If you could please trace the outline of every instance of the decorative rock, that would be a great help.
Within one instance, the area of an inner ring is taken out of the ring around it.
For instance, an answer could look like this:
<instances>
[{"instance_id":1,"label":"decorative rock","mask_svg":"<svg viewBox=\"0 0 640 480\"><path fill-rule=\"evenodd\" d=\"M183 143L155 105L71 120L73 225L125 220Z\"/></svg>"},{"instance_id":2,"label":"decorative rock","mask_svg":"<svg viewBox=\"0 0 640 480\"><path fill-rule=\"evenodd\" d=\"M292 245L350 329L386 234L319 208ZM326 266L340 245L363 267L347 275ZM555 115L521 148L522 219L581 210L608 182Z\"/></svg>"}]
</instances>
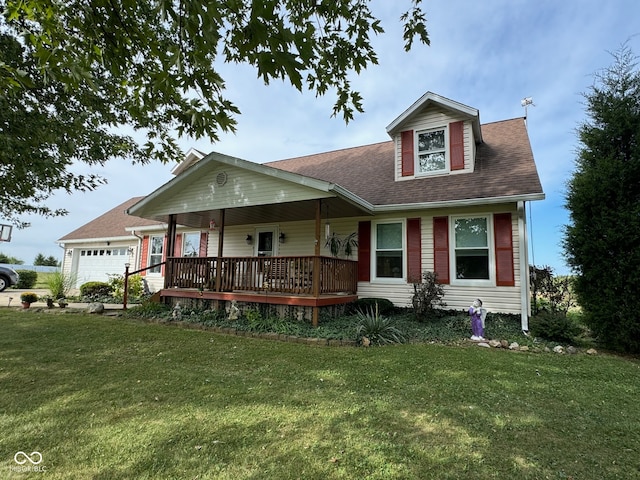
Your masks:
<instances>
[{"instance_id":1,"label":"decorative rock","mask_svg":"<svg viewBox=\"0 0 640 480\"><path fill-rule=\"evenodd\" d=\"M519 350L520 348L519 344L517 342L513 342L507 347L511 350Z\"/></svg>"},{"instance_id":2,"label":"decorative rock","mask_svg":"<svg viewBox=\"0 0 640 480\"><path fill-rule=\"evenodd\" d=\"M529 347L527 346L521 346L519 349L519 350L524 352L529 351Z\"/></svg>"},{"instance_id":3,"label":"decorative rock","mask_svg":"<svg viewBox=\"0 0 640 480\"><path fill-rule=\"evenodd\" d=\"M553 348L553 351L554 353L563 354L565 353L565 348L559 345Z\"/></svg>"},{"instance_id":4,"label":"decorative rock","mask_svg":"<svg viewBox=\"0 0 640 480\"><path fill-rule=\"evenodd\" d=\"M491 348L491 347L488 343L484 342L481 342L477 343L477 346L487 348Z\"/></svg>"},{"instance_id":5,"label":"decorative rock","mask_svg":"<svg viewBox=\"0 0 640 480\"><path fill-rule=\"evenodd\" d=\"M491 340L488 342L490 347L496 348L501 346L501 342L497 340Z\"/></svg>"},{"instance_id":6,"label":"decorative rock","mask_svg":"<svg viewBox=\"0 0 640 480\"><path fill-rule=\"evenodd\" d=\"M568 354L576 354L578 353L578 349L577 348L573 346L568 346L566 350Z\"/></svg>"},{"instance_id":7,"label":"decorative rock","mask_svg":"<svg viewBox=\"0 0 640 480\"><path fill-rule=\"evenodd\" d=\"M87 309L88 313L94 314L100 314L104 312L105 308L103 303L97 302L93 302L88 304Z\"/></svg>"},{"instance_id":8,"label":"decorative rock","mask_svg":"<svg viewBox=\"0 0 640 480\"><path fill-rule=\"evenodd\" d=\"M586 354L591 355L597 355L598 351L592 348L591 348L586 351Z\"/></svg>"},{"instance_id":9,"label":"decorative rock","mask_svg":"<svg viewBox=\"0 0 640 480\"><path fill-rule=\"evenodd\" d=\"M509 342L506 340L501 340L500 343L501 347L507 349L505 348L509 348Z\"/></svg>"}]
</instances>

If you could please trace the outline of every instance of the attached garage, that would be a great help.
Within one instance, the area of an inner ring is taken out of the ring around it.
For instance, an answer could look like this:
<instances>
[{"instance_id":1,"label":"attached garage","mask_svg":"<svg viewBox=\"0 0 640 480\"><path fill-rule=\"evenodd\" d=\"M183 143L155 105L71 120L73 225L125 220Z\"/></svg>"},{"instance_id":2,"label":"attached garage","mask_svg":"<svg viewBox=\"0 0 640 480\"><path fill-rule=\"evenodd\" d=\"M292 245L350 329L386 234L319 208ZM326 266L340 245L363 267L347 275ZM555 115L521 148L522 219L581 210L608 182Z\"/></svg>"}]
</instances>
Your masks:
<instances>
[{"instance_id":1,"label":"attached garage","mask_svg":"<svg viewBox=\"0 0 640 480\"><path fill-rule=\"evenodd\" d=\"M95 281L108 282L110 274L124 274L125 263L132 263L128 247L116 248L102 248L84 248L76 249L77 261L77 266L75 270L77 274L77 285L79 286L90 281Z\"/></svg>"}]
</instances>

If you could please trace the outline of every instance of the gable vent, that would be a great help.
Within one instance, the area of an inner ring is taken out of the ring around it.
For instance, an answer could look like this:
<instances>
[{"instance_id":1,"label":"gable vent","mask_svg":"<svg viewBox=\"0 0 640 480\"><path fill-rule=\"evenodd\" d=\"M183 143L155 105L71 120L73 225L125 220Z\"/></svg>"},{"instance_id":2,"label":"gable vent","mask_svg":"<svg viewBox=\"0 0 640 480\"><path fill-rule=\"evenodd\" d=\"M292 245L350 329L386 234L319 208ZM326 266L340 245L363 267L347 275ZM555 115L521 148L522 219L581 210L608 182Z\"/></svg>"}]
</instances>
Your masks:
<instances>
[{"instance_id":1,"label":"gable vent","mask_svg":"<svg viewBox=\"0 0 640 480\"><path fill-rule=\"evenodd\" d=\"M221 172L217 174L216 179L216 184L221 187L225 185L227 181L227 176L226 172Z\"/></svg>"}]
</instances>

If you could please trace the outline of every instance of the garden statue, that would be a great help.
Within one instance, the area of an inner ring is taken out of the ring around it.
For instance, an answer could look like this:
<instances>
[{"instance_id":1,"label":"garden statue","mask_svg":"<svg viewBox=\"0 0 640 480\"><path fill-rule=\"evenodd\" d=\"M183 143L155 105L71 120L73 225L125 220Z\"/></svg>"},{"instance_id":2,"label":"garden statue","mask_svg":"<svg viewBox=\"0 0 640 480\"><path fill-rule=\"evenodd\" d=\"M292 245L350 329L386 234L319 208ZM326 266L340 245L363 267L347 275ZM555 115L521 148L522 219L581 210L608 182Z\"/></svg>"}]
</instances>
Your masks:
<instances>
[{"instance_id":1,"label":"garden statue","mask_svg":"<svg viewBox=\"0 0 640 480\"><path fill-rule=\"evenodd\" d=\"M228 319L231 320L237 320L239 316L239 308L238 308L236 300L232 300L229 308L229 312Z\"/></svg>"},{"instance_id":2,"label":"garden statue","mask_svg":"<svg viewBox=\"0 0 640 480\"><path fill-rule=\"evenodd\" d=\"M482 301L479 299L475 299L469 309L469 314L471 317L471 323L472 333L471 340L476 341L480 341L484 340L484 333L485 319L488 311L484 308L482 308Z\"/></svg>"}]
</instances>

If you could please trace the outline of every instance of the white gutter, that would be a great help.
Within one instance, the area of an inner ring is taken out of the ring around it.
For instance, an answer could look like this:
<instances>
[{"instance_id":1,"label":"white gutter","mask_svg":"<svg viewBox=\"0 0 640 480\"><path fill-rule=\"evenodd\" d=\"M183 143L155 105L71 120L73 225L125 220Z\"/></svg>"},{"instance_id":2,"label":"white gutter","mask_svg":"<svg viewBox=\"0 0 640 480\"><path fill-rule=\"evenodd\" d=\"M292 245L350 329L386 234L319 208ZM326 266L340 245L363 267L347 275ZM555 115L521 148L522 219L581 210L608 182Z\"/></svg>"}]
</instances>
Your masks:
<instances>
[{"instance_id":1,"label":"white gutter","mask_svg":"<svg viewBox=\"0 0 640 480\"><path fill-rule=\"evenodd\" d=\"M510 203L529 201L542 200L546 197L543 192L538 194L534 194L507 196L483 198L478 198L462 200L455 200L436 202L431 202L408 204L400 204L378 205L373 206L374 213L385 212L389 212L443 208L474 206L491 204Z\"/></svg>"},{"instance_id":2,"label":"white gutter","mask_svg":"<svg viewBox=\"0 0 640 480\"><path fill-rule=\"evenodd\" d=\"M134 236L139 237L135 233L136 231L140 232L155 231L155 232L160 231L166 232L168 228L168 224L164 223L160 223L156 225L133 227L126 227L125 230L131 232ZM127 237L128 240L131 237Z\"/></svg>"}]
</instances>

